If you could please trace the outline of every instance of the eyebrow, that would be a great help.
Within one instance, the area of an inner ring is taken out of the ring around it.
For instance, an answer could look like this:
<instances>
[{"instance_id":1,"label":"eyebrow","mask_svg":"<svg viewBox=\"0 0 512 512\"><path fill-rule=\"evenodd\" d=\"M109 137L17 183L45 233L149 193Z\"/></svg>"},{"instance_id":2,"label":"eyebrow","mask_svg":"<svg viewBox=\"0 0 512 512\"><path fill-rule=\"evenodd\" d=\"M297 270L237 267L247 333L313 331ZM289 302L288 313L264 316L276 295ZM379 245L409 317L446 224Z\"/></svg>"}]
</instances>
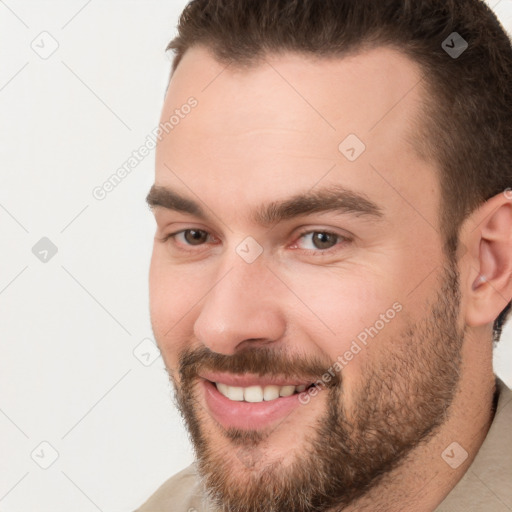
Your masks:
<instances>
[{"instance_id":1,"label":"eyebrow","mask_svg":"<svg viewBox=\"0 0 512 512\"><path fill-rule=\"evenodd\" d=\"M302 216L318 213L334 212L340 214L351 214L357 216L369 217L375 220L383 219L384 215L381 208L363 194L345 188L339 185L333 185L317 190L297 194L285 200L272 201L262 205L251 213L250 220L263 226L270 226L276 223ZM167 187L152 185L145 202L152 208L159 207L192 215L206 221L208 220L208 216L202 206L197 202L181 195L177 192Z\"/></svg>"}]
</instances>

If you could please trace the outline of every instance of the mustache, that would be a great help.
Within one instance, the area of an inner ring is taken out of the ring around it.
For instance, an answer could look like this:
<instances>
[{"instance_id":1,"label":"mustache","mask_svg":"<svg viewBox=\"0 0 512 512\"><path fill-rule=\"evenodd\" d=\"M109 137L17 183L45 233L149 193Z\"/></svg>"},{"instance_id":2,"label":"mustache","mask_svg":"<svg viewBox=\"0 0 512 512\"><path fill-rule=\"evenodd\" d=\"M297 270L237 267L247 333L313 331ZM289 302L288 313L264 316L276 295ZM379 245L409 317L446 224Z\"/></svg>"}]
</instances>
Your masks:
<instances>
[{"instance_id":1,"label":"mustache","mask_svg":"<svg viewBox=\"0 0 512 512\"><path fill-rule=\"evenodd\" d=\"M321 379L332 366L333 362L327 362L318 356L292 355L285 350L277 348L259 347L249 347L232 355L227 355L214 352L204 345L198 348L188 348L182 351L179 358L178 370L182 383L189 383L203 371L223 372L237 374L251 373L260 376L294 378L314 382ZM341 383L341 372L335 372L331 369L329 381L323 384L327 387L335 387Z\"/></svg>"}]
</instances>

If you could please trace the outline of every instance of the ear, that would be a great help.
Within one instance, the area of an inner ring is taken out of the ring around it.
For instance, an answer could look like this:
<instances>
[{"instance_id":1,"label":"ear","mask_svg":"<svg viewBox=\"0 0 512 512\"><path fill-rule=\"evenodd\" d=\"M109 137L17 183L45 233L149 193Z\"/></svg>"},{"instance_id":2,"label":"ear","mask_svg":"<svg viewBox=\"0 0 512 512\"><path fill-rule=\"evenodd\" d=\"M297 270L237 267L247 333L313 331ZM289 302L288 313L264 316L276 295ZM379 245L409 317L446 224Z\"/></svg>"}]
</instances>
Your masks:
<instances>
[{"instance_id":1,"label":"ear","mask_svg":"<svg viewBox=\"0 0 512 512\"><path fill-rule=\"evenodd\" d=\"M466 286L466 324L475 327L493 323L512 298L512 192L508 188L504 193L500 193L487 201L469 217L466 246L469 254L469 281Z\"/></svg>"}]
</instances>

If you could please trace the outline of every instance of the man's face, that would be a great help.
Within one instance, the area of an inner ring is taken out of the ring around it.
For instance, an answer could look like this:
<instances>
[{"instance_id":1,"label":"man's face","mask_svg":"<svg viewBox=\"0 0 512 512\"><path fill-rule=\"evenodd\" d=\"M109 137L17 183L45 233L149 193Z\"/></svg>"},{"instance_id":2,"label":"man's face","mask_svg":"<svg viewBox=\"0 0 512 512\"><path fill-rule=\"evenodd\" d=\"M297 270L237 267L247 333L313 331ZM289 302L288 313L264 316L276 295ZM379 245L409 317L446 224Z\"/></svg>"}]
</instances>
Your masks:
<instances>
[{"instance_id":1,"label":"man's face","mask_svg":"<svg viewBox=\"0 0 512 512\"><path fill-rule=\"evenodd\" d=\"M267 57L264 63L245 69L222 65L201 48L188 51L171 81L162 115L163 123L193 96L198 105L163 138L157 149L155 191L152 195L157 226L150 275L152 328L176 390L177 402L191 432L200 469L213 496L232 511L318 511L349 503L364 493L441 424L456 388L463 332L459 311L457 268L445 261L439 230L440 187L434 167L417 156L410 143L422 96L419 68L395 51L382 48L340 59L313 60L292 54ZM296 385L307 386L316 381L317 387L288 396ZM189 201L176 201L176 194Z\"/></svg>"}]
</instances>

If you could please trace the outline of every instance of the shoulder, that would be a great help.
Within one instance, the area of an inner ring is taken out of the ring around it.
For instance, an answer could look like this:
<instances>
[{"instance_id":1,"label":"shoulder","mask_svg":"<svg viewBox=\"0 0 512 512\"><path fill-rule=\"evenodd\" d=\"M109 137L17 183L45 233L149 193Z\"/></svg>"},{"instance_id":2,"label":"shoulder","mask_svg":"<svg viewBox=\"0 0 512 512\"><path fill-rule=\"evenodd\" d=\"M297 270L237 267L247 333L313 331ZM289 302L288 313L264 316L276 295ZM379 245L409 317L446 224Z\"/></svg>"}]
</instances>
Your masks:
<instances>
[{"instance_id":1,"label":"shoulder","mask_svg":"<svg viewBox=\"0 0 512 512\"><path fill-rule=\"evenodd\" d=\"M512 390L507 387L504 382L496 378L497 403L494 418L487 435L474 460L462 478L437 509L436 512L464 512L468 510L476 512L486 512L490 510L498 512L505 512L512 509L512 487L510 483L512 476Z\"/></svg>"},{"instance_id":2,"label":"shoulder","mask_svg":"<svg viewBox=\"0 0 512 512\"><path fill-rule=\"evenodd\" d=\"M203 509L203 496L201 483L196 471L195 464L191 465L174 475L162 484L149 498L142 506L138 508L135 512L167 512L171 510L181 510L186 512L190 509L194 509L198 512Z\"/></svg>"}]
</instances>

